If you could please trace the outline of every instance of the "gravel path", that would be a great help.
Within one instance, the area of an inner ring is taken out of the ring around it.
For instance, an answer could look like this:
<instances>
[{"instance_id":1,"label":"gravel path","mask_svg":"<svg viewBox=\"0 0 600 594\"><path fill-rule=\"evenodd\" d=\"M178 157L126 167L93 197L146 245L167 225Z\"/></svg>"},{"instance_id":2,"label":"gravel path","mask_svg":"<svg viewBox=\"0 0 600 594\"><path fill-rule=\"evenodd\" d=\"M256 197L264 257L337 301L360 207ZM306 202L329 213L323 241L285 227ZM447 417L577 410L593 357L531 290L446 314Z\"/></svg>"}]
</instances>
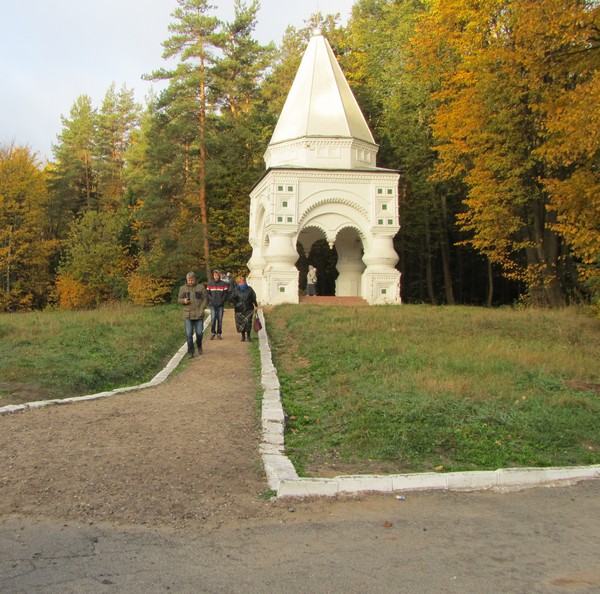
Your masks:
<instances>
[{"instance_id":1,"label":"gravel path","mask_svg":"<svg viewBox=\"0 0 600 594\"><path fill-rule=\"evenodd\" d=\"M258 452L259 422L257 416L256 389L248 343L242 343L235 329L232 312L226 311L223 340L204 340L204 354L187 362L164 383L156 387L92 401L44 408L0 417L0 450L3 459L0 475L0 516L15 514L77 520L109 521L115 523L180 527L202 524L218 525L229 520L259 520L278 513L278 506L268 502L264 496L268 489Z\"/></svg>"}]
</instances>

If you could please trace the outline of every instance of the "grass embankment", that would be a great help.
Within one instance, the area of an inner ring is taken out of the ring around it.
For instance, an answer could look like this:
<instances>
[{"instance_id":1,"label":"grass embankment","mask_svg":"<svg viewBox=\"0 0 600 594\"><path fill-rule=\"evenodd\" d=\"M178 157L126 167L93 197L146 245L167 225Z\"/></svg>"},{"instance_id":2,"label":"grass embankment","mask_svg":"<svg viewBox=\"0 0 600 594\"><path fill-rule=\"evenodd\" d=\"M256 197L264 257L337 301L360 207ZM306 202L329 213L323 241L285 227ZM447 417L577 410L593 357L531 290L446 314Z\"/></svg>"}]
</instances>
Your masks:
<instances>
[{"instance_id":1,"label":"grass embankment","mask_svg":"<svg viewBox=\"0 0 600 594\"><path fill-rule=\"evenodd\" d=\"M108 306L92 311L71 312L51 311L0 315L0 406L32 401L84 395L149 381L168 361L186 340L180 310L173 306L145 308L122 304Z\"/></svg>"},{"instance_id":2,"label":"grass embankment","mask_svg":"<svg viewBox=\"0 0 600 594\"><path fill-rule=\"evenodd\" d=\"M289 416L285 449L301 473L334 474L338 471L385 472L449 471L521 466L579 465L600 464L600 322L574 310L555 311L415 306L333 307L309 306L278 306L266 312L267 326L282 387L284 407Z\"/></svg>"}]
</instances>

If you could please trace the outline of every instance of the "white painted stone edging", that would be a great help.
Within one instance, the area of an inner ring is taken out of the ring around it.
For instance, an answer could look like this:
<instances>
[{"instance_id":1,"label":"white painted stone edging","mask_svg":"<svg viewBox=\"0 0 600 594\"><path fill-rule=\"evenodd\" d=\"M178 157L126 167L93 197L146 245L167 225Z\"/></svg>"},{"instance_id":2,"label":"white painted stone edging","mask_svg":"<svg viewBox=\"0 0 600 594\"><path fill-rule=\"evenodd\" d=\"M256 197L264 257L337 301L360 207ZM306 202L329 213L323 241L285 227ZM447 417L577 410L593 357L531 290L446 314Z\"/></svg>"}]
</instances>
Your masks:
<instances>
[{"instance_id":1,"label":"white painted stone edging","mask_svg":"<svg viewBox=\"0 0 600 594\"><path fill-rule=\"evenodd\" d=\"M337 476L333 478L299 478L292 463L284 453L285 414L282 406L279 380L272 359L263 311L259 310L258 314L263 328L258 332L261 363L261 384L263 391L262 420L262 440L260 448L269 488L277 493L277 497L295 497L332 496L362 492L389 492L442 489L467 491L495 489L512 489L557 484L569 484L580 481L600 478L600 465L572 467L534 468L510 468L491 471L473 471L442 473L418 473L414 474Z\"/></svg>"}]
</instances>

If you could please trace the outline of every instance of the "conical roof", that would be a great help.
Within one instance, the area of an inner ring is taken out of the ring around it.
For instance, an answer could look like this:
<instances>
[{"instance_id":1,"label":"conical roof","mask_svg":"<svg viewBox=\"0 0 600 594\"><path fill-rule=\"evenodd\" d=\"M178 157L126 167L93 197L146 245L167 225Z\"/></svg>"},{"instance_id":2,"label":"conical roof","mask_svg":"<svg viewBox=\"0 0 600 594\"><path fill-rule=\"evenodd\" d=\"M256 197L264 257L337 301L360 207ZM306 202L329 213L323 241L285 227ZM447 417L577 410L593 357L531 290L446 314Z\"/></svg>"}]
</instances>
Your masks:
<instances>
[{"instance_id":1,"label":"conical roof","mask_svg":"<svg viewBox=\"0 0 600 594\"><path fill-rule=\"evenodd\" d=\"M376 144L363 115L328 42L319 30L315 30L306 50L287 98L270 142L271 145L305 137L352 138Z\"/></svg>"}]
</instances>

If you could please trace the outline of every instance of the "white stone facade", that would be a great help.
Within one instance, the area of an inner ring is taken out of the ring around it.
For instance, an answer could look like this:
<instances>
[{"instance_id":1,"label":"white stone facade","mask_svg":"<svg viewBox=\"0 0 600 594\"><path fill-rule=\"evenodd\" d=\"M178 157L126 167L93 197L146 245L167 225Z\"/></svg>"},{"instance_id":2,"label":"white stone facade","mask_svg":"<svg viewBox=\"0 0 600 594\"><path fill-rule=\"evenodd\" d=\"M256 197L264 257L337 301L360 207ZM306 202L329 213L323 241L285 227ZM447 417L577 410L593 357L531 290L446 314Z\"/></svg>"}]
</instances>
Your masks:
<instances>
[{"instance_id":1,"label":"white stone facade","mask_svg":"<svg viewBox=\"0 0 600 594\"><path fill-rule=\"evenodd\" d=\"M398 257L393 247L393 238L399 230L398 195L398 172L376 168L375 160L378 148L327 41L317 32L310 41L265 155L267 171L251 192L249 238L253 251L249 264L249 280L262 304L295 303L299 302L299 280L297 243L301 243L307 255L316 240L324 238L338 253L336 296L360 296L371 304L400 303L400 274L395 267Z\"/></svg>"}]
</instances>

